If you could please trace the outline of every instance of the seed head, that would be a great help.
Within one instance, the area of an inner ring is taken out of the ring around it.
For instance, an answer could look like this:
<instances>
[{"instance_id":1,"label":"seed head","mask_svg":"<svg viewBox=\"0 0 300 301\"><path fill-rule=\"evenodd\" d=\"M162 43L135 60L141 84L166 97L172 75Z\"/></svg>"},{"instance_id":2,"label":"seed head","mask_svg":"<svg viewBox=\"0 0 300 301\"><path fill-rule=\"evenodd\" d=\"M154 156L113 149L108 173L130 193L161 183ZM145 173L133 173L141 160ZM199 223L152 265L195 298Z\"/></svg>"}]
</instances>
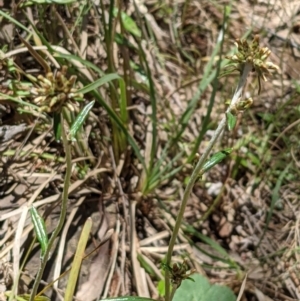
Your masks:
<instances>
[{"instance_id":1,"label":"seed head","mask_svg":"<svg viewBox=\"0 0 300 301\"><path fill-rule=\"evenodd\" d=\"M252 64L253 68L257 75L258 79L259 88L258 95L261 90L261 78L263 81L267 81L267 75L271 75L271 70L279 71L279 67L271 62L266 60L270 57L271 51L266 47L259 47L259 37L260 36L256 35L251 43L249 43L245 40L237 39L235 43L237 47L238 51L237 53L231 56L227 56L226 58L236 65L234 69L238 69L241 73L245 64L248 63Z\"/></svg>"}]
</instances>

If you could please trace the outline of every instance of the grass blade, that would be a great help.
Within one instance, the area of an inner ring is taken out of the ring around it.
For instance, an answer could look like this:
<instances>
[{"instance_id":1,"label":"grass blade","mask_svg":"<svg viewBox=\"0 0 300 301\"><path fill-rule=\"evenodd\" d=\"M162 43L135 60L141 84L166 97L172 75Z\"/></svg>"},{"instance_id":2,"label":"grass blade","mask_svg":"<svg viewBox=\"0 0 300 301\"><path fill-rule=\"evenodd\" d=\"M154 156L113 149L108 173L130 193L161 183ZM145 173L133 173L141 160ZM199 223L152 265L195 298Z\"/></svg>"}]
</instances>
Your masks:
<instances>
[{"instance_id":1,"label":"grass blade","mask_svg":"<svg viewBox=\"0 0 300 301\"><path fill-rule=\"evenodd\" d=\"M84 225L78 244L70 273L70 277L69 277L65 294L64 301L72 301L75 288L78 278L78 276L81 265L84 255L84 253L89 236L92 226L92 219L88 218Z\"/></svg>"}]
</instances>

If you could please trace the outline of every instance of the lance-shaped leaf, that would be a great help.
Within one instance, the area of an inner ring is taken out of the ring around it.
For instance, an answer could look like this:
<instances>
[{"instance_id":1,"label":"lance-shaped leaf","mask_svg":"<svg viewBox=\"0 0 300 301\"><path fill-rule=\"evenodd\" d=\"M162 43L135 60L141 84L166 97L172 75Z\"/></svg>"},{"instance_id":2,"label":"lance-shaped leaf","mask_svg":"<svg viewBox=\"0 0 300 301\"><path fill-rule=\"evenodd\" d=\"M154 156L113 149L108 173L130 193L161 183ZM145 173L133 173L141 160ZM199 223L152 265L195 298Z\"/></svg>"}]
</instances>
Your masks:
<instances>
[{"instance_id":1,"label":"lance-shaped leaf","mask_svg":"<svg viewBox=\"0 0 300 301\"><path fill-rule=\"evenodd\" d=\"M85 106L77 116L74 122L71 127L70 131L68 135L68 139L72 141L76 141L76 138L75 138L78 131L82 126L89 113L94 105L95 101L92 101Z\"/></svg>"},{"instance_id":2,"label":"lance-shaped leaf","mask_svg":"<svg viewBox=\"0 0 300 301\"><path fill-rule=\"evenodd\" d=\"M137 37L141 37L141 32L139 28L133 19L128 15L125 12L121 11L121 18L125 29L133 35ZM113 12L115 17L117 17L118 13L118 9L116 8L114 8L114 12Z\"/></svg>"},{"instance_id":3,"label":"lance-shaped leaf","mask_svg":"<svg viewBox=\"0 0 300 301\"><path fill-rule=\"evenodd\" d=\"M228 148L214 154L211 158L206 161L202 168L200 173L203 174L203 173L208 171L209 170L217 164L221 162L224 159L232 152L232 148Z\"/></svg>"},{"instance_id":4,"label":"lance-shaped leaf","mask_svg":"<svg viewBox=\"0 0 300 301\"><path fill-rule=\"evenodd\" d=\"M227 112L226 114L227 120L227 125L230 132L235 127L237 119L236 116L234 116L231 112Z\"/></svg>"},{"instance_id":5,"label":"lance-shaped leaf","mask_svg":"<svg viewBox=\"0 0 300 301\"><path fill-rule=\"evenodd\" d=\"M48 246L48 236L46 230L44 219L40 216L37 210L33 205L30 209L30 213L32 221L34 228L35 233L38 241L39 241L41 248L41 256L43 257Z\"/></svg>"}]
</instances>

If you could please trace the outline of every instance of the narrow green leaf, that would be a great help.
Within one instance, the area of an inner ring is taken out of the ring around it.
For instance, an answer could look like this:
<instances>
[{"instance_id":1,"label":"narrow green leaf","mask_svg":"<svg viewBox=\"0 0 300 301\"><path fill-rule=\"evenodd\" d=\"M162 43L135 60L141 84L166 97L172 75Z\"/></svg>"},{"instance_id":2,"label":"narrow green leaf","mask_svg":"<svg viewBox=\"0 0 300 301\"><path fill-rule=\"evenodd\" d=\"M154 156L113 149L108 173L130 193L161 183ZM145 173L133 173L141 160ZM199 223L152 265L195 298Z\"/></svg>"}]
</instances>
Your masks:
<instances>
[{"instance_id":1,"label":"narrow green leaf","mask_svg":"<svg viewBox=\"0 0 300 301\"><path fill-rule=\"evenodd\" d=\"M140 30L133 19L124 12L123 11L119 14L121 15L121 19L123 23L125 29L133 35L140 38L141 36L141 32ZM114 8L113 15L114 13L114 17L117 17L118 13L118 8Z\"/></svg>"},{"instance_id":2,"label":"narrow green leaf","mask_svg":"<svg viewBox=\"0 0 300 301\"><path fill-rule=\"evenodd\" d=\"M194 227L187 224L184 224L185 228L184 231L187 233L194 235L198 238L203 242L213 248L218 254L222 256L223 257L217 257L216 255L210 254L206 254L209 255L213 258L217 258L217 260L222 260L228 264L233 264L236 268L236 264L231 260L229 255L225 249L220 246L220 244L212 239L196 230Z\"/></svg>"},{"instance_id":3,"label":"narrow green leaf","mask_svg":"<svg viewBox=\"0 0 300 301\"><path fill-rule=\"evenodd\" d=\"M225 158L232 152L232 150L231 148L227 148L227 149L221 151L214 154L211 158L206 161L202 168L202 171L203 173L208 171L209 170L217 164L219 163Z\"/></svg>"},{"instance_id":4,"label":"narrow green leaf","mask_svg":"<svg viewBox=\"0 0 300 301\"><path fill-rule=\"evenodd\" d=\"M217 92L219 89L219 82L218 78L221 69L224 65L224 61L222 58L224 41L226 36L226 30L229 23L230 17L230 12L231 6L225 6L223 18L223 23L218 36L217 43L214 47L210 60L205 67L204 74L199 87L199 91L192 99L193 104L189 112L186 111L188 120L195 109L197 104L197 99L201 98L201 94L206 90L207 86L210 82L206 82L205 78L209 78L210 73L210 81L212 81L212 87L213 89L211 93L209 102L206 111L204 115L205 116L201 124L201 129L199 134L195 142L191 153L188 158L188 162L191 163L195 157L203 138L209 127L211 120L211 114L214 107L215 100ZM183 133L184 128L180 129L180 133ZM219 58L216 64L215 62L218 55Z\"/></svg>"},{"instance_id":5,"label":"narrow green leaf","mask_svg":"<svg viewBox=\"0 0 300 301\"><path fill-rule=\"evenodd\" d=\"M120 79L120 76L116 73L112 73L103 76L97 80L90 84L89 84L81 89L77 90L76 94L77 93L80 93L85 94L91 91L95 90L101 86L111 81L116 79Z\"/></svg>"},{"instance_id":6,"label":"narrow green leaf","mask_svg":"<svg viewBox=\"0 0 300 301\"><path fill-rule=\"evenodd\" d=\"M95 91L92 91L96 99L96 101L98 101L100 105L102 105L107 112L111 119L114 120L124 133L127 138L129 143L132 147L137 157L143 166L146 171L147 169L145 161L135 140L130 134L120 118L119 117L103 98L99 92L98 90L93 90ZM96 66L90 62L82 59L74 55L66 54L58 52L54 52L52 48L50 47L49 46L49 51L56 57L63 59L69 60L70 62L77 61L90 68L99 74L100 76L105 77L103 71ZM121 79L120 76L119 79ZM82 90L81 93L83 93Z\"/></svg>"},{"instance_id":7,"label":"narrow green leaf","mask_svg":"<svg viewBox=\"0 0 300 301\"><path fill-rule=\"evenodd\" d=\"M119 104L120 106L120 115L121 119L124 123L126 125L128 121L128 113L127 106L126 89L126 85L124 80L122 79L119 80L120 94Z\"/></svg>"},{"instance_id":8,"label":"narrow green leaf","mask_svg":"<svg viewBox=\"0 0 300 301\"><path fill-rule=\"evenodd\" d=\"M284 180L285 180L290 168L293 165L290 162L280 174L276 182L275 188L273 189L272 194L271 203L270 208L267 215L265 225L262 236L261 236L256 248L258 248L267 230L273 214L276 204L280 199L279 191L282 185Z\"/></svg>"},{"instance_id":9,"label":"narrow green leaf","mask_svg":"<svg viewBox=\"0 0 300 301\"><path fill-rule=\"evenodd\" d=\"M45 223L43 219L39 214L35 207L33 205L30 209L30 213L32 221L34 228L34 230L41 247L41 256L44 256L46 250L48 246L48 236L46 230Z\"/></svg>"},{"instance_id":10,"label":"narrow green leaf","mask_svg":"<svg viewBox=\"0 0 300 301\"><path fill-rule=\"evenodd\" d=\"M69 4L74 2L77 0L29 0L31 1L27 1L22 4L22 6L27 6L35 4L54 4L52 3L61 4Z\"/></svg>"},{"instance_id":11,"label":"narrow green leaf","mask_svg":"<svg viewBox=\"0 0 300 301\"><path fill-rule=\"evenodd\" d=\"M52 0L51 2L58 4L68 4L76 2L78 0Z\"/></svg>"},{"instance_id":12,"label":"narrow green leaf","mask_svg":"<svg viewBox=\"0 0 300 301\"><path fill-rule=\"evenodd\" d=\"M138 49L128 40L130 39L127 39L124 35L120 35L122 34L116 32L114 38L114 40L118 45L122 45L132 49Z\"/></svg>"},{"instance_id":13,"label":"narrow green leaf","mask_svg":"<svg viewBox=\"0 0 300 301\"><path fill-rule=\"evenodd\" d=\"M26 32L30 34L31 34L31 30L16 20L8 14L4 12L5 11L1 9L0 12L0 16L2 16L6 19L8 20L13 24L14 24L22 29Z\"/></svg>"},{"instance_id":14,"label":"narrow green leaf","mask_svg":"<svg viewBox=\"0 0 300 301\"><path fill-rule=\"evenodd\" d=\"M74 122L71 127L68 137L68 139L72 141L76 141L76 136L78 131L82 126L89 113L93 107L95 102L96 101L92 101L85 106L77 116Z\"/></svg>"},{"instance_id":15,"label":"narrow green leaf","mask_svg":"<svg viewBox=\"0 0 300 301\"><path fill-rule=\"evenodd\" d=\"M24 294L16 296L17 301L28 301L30 299L30 295L28 294ZM36 296L34 299L34 301L51 301L49 297L45 296Z\"/></svg>"},{"instance_id":16,"label":"narrow green leaf","mask_svg":"<svg viewBox=\"0 0 300 301\"><path fill-rule=\"evenodd\" d=\"M59 142L61 138L61 121L60 114L54 113L53 120L53 127L55 139L58 143Z\"/></svg>"},{"instance_id":17,"label":"narrow green leaf","mask_svg":"<svg viewBox=\"0 0 300 301\"><path fill-rule=\"evenodd\" d=\"M144 255L142 255L138 253L137 256L137 258L142 268L144 268L147 274L148 274L152 277L155 277L156 275L155 271L152 268L146 261L143 256Z\"/></svg>"},{"instance_id":18,"label":"narrow green leaf","mask_svg":"<svg viewBox=\"0 0 300 301\"><path fill-rule=\"evenodd\" d=\"M234 116L231 112L227 112L226 114L227 120L227 124L229 131L233 130L236 124L237 119L236 116Z\"/></svg>"}]
</instances>

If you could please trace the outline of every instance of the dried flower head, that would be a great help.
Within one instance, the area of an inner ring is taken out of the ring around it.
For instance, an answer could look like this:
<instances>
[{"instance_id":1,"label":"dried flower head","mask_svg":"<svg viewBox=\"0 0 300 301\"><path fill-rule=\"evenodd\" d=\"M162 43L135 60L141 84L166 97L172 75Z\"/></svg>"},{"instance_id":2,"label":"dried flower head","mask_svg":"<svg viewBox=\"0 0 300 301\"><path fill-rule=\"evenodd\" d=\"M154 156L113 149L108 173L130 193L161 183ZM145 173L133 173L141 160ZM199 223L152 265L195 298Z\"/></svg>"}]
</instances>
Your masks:
<instances>
[{"instance_id":1,"label":"dried flower head","mask_svg":"<svg viewBox=\"0 0 300 301\"><path fill-rule=\"evenodd\" d=\"M248 63L252 64L253 70L257 73L259 88L258 95L261 90L261 78L263 81L267 81L266 75L270 75L272 70L279 70L278 66L267 60L272 52L266 47L259 47L259 37L260 36L256 35L251 43L245 40L237 39L235 45L237 46L238 52L231 56L227 56L226 58L236 65L234 69L239 70L241 73L245 64Z\"/></svg>"},{"instance_id":2,"label":"dried flower head","mask_svg":"<svg viewBox=\"0 0 300 301\"><path fill-rule=\"evenodd\" d=\"M84 98L82 94L77 92L74 86L76 80L76 76L72 76L68 79L66 76L67 71L67 67L63 66L61 71L57 72L55 76L52 72L47 73L45 77L40 74L37 78L37 83L35 87L32 87L30 91L33 96L34 94L34 102L40 106L40 111L47 112L60 112L63 106L67 107L69 110L74 111L76 108L76 100Z\"/></svg>"}]
</instances>

